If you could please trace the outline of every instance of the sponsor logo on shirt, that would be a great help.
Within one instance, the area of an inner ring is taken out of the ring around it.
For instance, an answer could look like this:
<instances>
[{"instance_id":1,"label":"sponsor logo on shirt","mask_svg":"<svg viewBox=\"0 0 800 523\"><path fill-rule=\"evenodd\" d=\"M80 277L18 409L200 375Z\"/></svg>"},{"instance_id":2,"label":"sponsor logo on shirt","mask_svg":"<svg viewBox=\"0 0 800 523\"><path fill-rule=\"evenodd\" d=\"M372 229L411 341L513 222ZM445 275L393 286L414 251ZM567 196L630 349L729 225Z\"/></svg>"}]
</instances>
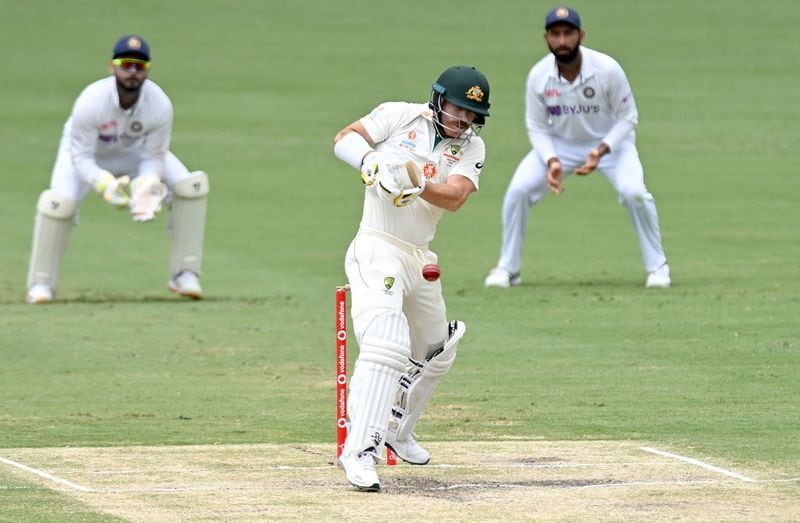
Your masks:
<instances>
[{"instance_id":1,"label":"sponsor logo on shirt","mask_svg":"<svg viewBox=\"0 0 800 523\"><path fill-rule=\"evenodd\" d=\"M399 147L412 151L416 149L417 145L415 141L417 134L413 129L407 133L407 138L400 141Z\"/></svg>"},{"instance_id":2,"label":"sponsor logo on shirt","mask_svg":"<svg viewBox=\"0 0 800 523\"><path fill-rule=\"evenodd\" d=\"M425 163L422 168L424 177L429 180L436 177L438 173L438 169L436 165L432 163Z\"/></svg>"},{"instance_id":3,"label":"sponsor logo on shirt","mask_svg":"<svg viewBox=\"0 0 800 523\"><path fill-rule=\"evenodd\" d=\"M600 113L600 105L586 105L580 104L578 105L556 105L547 107L548 111L551 116L573 115L582 114L596 114Z\"/></svg>"},{"instance_id":4,"label":"sponsor logo on shirt","mask_svg":"<svg viewBox=\"0 0 800 523\"><path fill-rule=\"evenodd\" d=\"M555 88L548 88L546 89L545 90L545 97L549 98L550 97L559 97L561 94L559 90Z\"/></svg>"}]
</instances>

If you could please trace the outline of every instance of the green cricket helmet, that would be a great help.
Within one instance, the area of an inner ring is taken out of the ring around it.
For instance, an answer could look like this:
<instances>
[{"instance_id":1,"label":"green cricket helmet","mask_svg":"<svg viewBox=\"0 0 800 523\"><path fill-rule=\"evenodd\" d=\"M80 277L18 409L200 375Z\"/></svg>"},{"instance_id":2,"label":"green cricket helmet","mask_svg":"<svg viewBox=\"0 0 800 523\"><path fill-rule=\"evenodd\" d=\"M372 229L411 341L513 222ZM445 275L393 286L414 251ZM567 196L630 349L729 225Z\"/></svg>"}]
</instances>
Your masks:
<instances>
[{"instance_id":1,"label":"green cricket helmet","mask_svg":"<svg viewBox=\"0 0 800 523\"><path fill-rule=\"evenodd\" d=\"M487 77L476 68L472 66L456 65L445 70L432 86L431 102L435 111L441 111L442 98L460 108L476 113L475 124L482 126L485 122L485 118L489 116L489 101L490 89Z\"/></svg>"}]
</instances>

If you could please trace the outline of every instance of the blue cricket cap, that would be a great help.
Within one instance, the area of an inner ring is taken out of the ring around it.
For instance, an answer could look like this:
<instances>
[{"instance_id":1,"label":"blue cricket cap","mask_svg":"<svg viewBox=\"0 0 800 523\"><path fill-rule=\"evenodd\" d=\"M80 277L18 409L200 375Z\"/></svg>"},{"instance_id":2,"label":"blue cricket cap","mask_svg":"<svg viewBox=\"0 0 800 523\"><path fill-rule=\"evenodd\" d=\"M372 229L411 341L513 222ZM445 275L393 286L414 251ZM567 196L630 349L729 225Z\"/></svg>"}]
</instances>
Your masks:
<instances>
[{"instance_id":1,"label":"blue cricket cap","mask_svg":"<svg viewBox=\"0 0 800 523\"><path fill-rule=\"evenodd\" d=\"M118 39L114 47L112 58L116 58L120 56L127 55L138 54L145 60L150 61L150 53L149 46L143 38L137 35L125 35Z\"/></svg>"},{"instance_id":2,"label":"blue cricket cap","mask_svg":"<svg viewBox=\"0 0 800 523\"><path fill-rule=\"evenodd\" d=\"M571 25L580 30L581 28L581 20L579 14L573 9L567 6L554 7L546 16L545 21L545 29L547 30L551 26L557 23L563 23Z\"/></svg>"}]
</instances>

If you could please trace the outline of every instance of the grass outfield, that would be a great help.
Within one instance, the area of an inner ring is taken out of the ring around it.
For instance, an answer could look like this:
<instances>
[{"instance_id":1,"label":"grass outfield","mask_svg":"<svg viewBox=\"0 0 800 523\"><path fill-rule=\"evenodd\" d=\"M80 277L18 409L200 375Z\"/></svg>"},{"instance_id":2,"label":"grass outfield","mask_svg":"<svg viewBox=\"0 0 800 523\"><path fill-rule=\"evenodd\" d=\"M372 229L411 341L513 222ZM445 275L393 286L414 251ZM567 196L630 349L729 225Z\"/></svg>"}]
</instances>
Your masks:
<instances>
[{"instance_id":1,"label":"grass outfield","mask_svg":"<svg viewBox=\"0 0 800 523\"><path fill-rule=\"evenodd\" d=\"M500 238L500 206L510 175L529 147L524 130L522 91L529 67L545 53L540 24L550 3L462 1L453 12L421 0L398 3L355 1L146 1L121 5L85 0L2 3L0 45L7 49L0 110L0 203L0 456L21 448L250 444L334 443L334 287L344 281L343 256L360 217L361 185L356 174L332 155L334 133L384 100L424 101L439 72L453 63L474 63L491 82L491 115L483 135L489 152L480 190L459 213L444 217L432 249L439 253L449 316L466 321L469 329L453 372L444 380L417 432L423 442L634 440L776 477L797 477L800 469L800 327L800 230L797 127L800 99L791 58L800 55L800 40L794 37L800 3L781 0L755 6L749 0L575 1L587 31L586 45L616 56L630 77L640 112L638 139L649 189L655 195L675 286L663 292L645 290L638 247L625 211L601 175L568 179L564 195L547 198L532 214L524 257L523 286L506 293L483 289L483 278L496 261ZM192 169L204 169L212 177L201 302L183 302L166 291L169 245L162 216L153 224L135 224L91 195L85 200L64 264L57 304L35 308L23 303L35 200L48 183L61 128L80 89L103 74L113 41L124 32L140 32L150 41L154 62L151 74L176 104L172 150ZM0 505L14 506L13 520L45 520L43 506L81 521L108 516L73 498L41 489L0 465ZM786 486L797 497L798 482Z\"/></svg>"}]
</instances>

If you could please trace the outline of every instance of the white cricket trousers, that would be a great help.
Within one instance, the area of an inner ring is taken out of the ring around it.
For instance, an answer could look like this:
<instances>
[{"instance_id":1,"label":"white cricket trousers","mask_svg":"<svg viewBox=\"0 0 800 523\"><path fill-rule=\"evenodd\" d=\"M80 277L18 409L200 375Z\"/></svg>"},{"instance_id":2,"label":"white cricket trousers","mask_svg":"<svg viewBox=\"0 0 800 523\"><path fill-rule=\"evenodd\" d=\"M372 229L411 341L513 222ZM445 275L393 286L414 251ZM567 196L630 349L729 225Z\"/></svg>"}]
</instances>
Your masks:
<instances>
[{"instance_id":1,"label":"white cricket trousers","mask_svg":"<svg viewBox=\"0 0 800 523\"><path fill-rule=\"evenodd\" d=\"M611 152L601 158L597 169L607 178L618 195L620 201L627 209L637 235L645 271L650 272L665 264L666 258L662 244L656 207L653 196L647 191L644 182L643 169L634 140L624 140ZM535 150L531 150L519 164L510 182L504 198L502 213L503 221L503 238L498 266L503 267L513 273L520 273L522 250L531 208L549 192L545 159L541 158ZM565 180L578 167L584 163L589 152L596 144L577 144L554 137L555 151L562 163Z\"/></svg>"},{"instance_id":2,"label":"white cricket trousers","mask_svg":"<svg viewBox=\"0 0 800 523\"><path fill-rule=\"evenodd\" d=\"M446 309L440 280L429 282L423 279L421 272L424 264L437 262L438 256L425 246L415 246L382 232L362 227L347 250L345 268L350 286L352 299L351 312L354 333L359 344L366 328L377 318L384 316L390 310L401 312L408 321L412 358L423 362L430 352L441 346L447 336L447 326Z\"/></svg>"}]
</instances>

